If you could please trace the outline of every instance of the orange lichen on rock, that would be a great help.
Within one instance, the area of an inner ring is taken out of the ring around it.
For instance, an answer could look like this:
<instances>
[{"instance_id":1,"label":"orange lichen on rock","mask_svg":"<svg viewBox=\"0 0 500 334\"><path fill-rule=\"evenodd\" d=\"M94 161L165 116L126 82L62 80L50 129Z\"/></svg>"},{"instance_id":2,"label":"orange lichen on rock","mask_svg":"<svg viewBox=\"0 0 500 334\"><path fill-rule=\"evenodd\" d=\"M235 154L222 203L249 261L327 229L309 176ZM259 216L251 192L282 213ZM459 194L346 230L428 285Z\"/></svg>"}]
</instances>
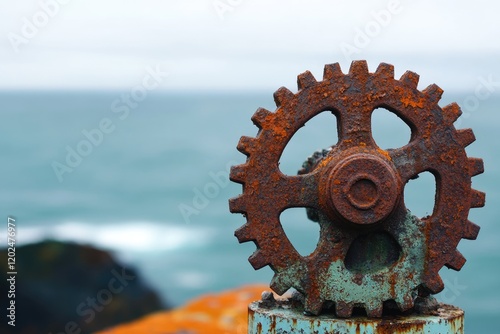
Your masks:
<instances>
[{"instance_id":1,"label":"orange lichen on rock","mask_svg":"<svg viewBox=\"0 0 500 334\"><path fill-rule=\"evenodd\" d=\"M169 311L152 314L129 324L125 324L106 330L100 332L97 334L126 334L137 333L164 334L185 333L194 334L201 333L208 334L213 333L242 334L247 333L247 323L248 305L252 302L261 299L262 292L270 288L266 285L253 285L243 287L235 290L227 291L217 294L213 294L205 295L179 308Z\"/></svg>"}]
</instances>

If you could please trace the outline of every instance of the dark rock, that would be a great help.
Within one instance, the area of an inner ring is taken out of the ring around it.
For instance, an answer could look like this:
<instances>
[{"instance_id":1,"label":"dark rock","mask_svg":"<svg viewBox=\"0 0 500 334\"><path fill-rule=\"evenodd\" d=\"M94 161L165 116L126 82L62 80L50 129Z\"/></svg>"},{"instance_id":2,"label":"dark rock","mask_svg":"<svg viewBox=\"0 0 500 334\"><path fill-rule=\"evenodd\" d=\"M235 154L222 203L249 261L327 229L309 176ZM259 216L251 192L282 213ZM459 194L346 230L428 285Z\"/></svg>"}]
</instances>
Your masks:
<instances>
[{"instance_id":1,"label":"dark rock","mask_svg":"<svg viewBox=\"0 0 500 334\"><path fill-rule=\"evenodd\" d=\"M4 313L0 328L0 333L48 333L57 334L64 333L79 334L90 333L111 326L136 319L147 314L164 308L157 294L143 283L135 270L117 263L108 252L82 245L52 241L45 241L40 243L23 246L16 249L16 268L15 295L16 315L15 328L6 324ZM1 293L6 295L10 285L7 281L7 250L0 250ZM2 295L0 306L5 313L9 300Z\"/></svg>"}]
</instances>

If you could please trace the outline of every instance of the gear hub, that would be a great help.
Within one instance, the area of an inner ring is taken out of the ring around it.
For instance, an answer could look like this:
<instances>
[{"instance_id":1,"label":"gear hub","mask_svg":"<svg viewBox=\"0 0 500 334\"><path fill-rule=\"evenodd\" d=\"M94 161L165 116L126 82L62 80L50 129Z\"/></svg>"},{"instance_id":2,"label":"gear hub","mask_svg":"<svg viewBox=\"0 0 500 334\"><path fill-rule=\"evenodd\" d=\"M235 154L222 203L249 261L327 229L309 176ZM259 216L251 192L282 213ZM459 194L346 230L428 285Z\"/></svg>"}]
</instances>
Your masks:
<instances>
[{"instance_id":1,"label":"gear hub","mask_svg":"<svg viewBox=\"0 0 500 334\"><path fill-rule=\"evenodd\" d=\"M318 315L325 306L332 303L338 317L350 317L354 307L364 307L368 316L381 317L385 301L394 301L402 312L412 308L417 295L435 294L445 288L438 271L444 266L460 271L466 260L456 248L461 239L475 239L480 228L468 220L469 208L484 206L485 194L471 188L471 177L484 172L482 159L466 157L465 147L475 140L472 129L456 130L453 123L462 114L456 102L442 108L438 104L443 90L432 84L421 92L417 88L419 75L408 71L398 80L394 78L393 66L382 62L374 73L369 73L366 61L354 61L348 74L343 74L338 64L325 65L323 81L317 81L309 71L298 76L298 92L294 93L282 87L274 93L277 110L273 112L259 107L251 119L260 130L255 138L242 136L237 148L248 157L244 164L231 167L230 179L243 185L243 194L230 200L230 212L246 214L247 222L234 233L240 242L254 241L258 250L248 259L256 270L269 265L275 273L270 287L280 295L293 287L304 295L304 311ZM279 171L279 160L289 140L309 120L324 111L330 111L337 118L339 143L308 159L297 176L287 176ZM281 212L290 207L306 207L309 217L320 224L320 237L316 249L309 256L301 256L287 238L279 219ZM404 121L411 128L411 140L407 145L394 149L382 150L373 140L371 128L371 113L378 107L386 108ZM421 218L414 217L404 204L404 186L424 170L436 177L436 197L432 215Z\"/></svg>"}]
</instances>

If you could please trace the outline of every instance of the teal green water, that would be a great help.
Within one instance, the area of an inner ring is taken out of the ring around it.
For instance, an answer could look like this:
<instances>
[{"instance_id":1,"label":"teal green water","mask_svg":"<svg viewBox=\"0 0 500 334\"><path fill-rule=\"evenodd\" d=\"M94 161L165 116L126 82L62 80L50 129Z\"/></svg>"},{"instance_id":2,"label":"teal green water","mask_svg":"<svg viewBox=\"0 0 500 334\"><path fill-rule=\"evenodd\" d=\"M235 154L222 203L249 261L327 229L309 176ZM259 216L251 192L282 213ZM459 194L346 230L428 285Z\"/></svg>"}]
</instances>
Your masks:
<instances>
[{"instance_id":1,"label":"teal green water","mask_svg":"<svg viewBox=\"0 0 500 334\"><path fill-rule=\"evenodd\" d=\"M252 244L239 245L233 235L235 229L244 223L244 217L228 213L227 199L241 193L241 186L227 182L227 166L244 162L245 157L235 149L241 135L255 136L258 131L249 118L260 105L274 111L272 92L261 94L214 94L194 93L150 95L134 108L113 104L123 92L2 92L0 96L0 149L2 160L0 167L0 203L2 214L16 216L19 228L18 243L26 243L48 237L94 244L114 251L120 259L141 270L146 280L173 304L179 304L201 293L221 290L253 282L269 282L273 274L269 267L255 272L246 260L256 247ZM487 193L486 208L471 210L470 218L482 227L477 241L462 241L459 248L468 261L460 273L443 268L441 273L447 287L437 298L465 308L467 333L496 333L495 321L500 317L500 253L499 200L500 96L481 101L478 110L467 111L457 127L472 127L478 140L467 149L469 156L484 158L486 173L474 178L473 186ZM292 141L281 162L282 171L294 173L312 151L332 145L335 141L334 120L322 115L301 130ZM297 209L285 212L282 217L289 237L301 252L311 251L318 237L316 226L307 220L304 211ZM427 175L408 185L405 194L408 208L421 217L432 210L433 182ZM383 147L404 141L408 133L390 117L382 116L374 120L376 140ZM462 102L467 94L445 94L442 106L452 101Z\"/></svg>"}]
</instances>

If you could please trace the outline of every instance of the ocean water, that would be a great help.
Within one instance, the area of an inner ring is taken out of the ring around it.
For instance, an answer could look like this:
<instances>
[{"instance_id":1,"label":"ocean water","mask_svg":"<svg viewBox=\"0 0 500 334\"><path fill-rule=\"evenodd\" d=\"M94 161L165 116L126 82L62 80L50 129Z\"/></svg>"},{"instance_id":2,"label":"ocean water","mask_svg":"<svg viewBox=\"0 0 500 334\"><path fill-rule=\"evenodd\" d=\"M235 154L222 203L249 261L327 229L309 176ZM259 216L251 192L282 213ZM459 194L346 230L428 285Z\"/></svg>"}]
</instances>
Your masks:
<instances>
[{"instance_id":1,"label":"ocean water","mask_svg":"<svg viewBox=\"0 0 500 334\"><path fill-rule=\"evenodd\" d=\"M219 291L249 283L270 281L273 272L267 267L255 272L246 259L256 249L252 243L239 245L233 234L235 229L246 221L242 215L229 214L227 200L241 193L241 186L227 181L229 166L245 162L245 157L235 149L240 135L255 136L258 131L249 118L259 106L275 110L271 92L242 94L230 93L153 93L137 105L127 106L119 101L123 92L27 92L0 92L0 149L2 162L0 166L0 205L5 221L10 214L17 219L19 245L48 238L77 241L111 250L123 262L140 270L144 278L172 305L179 305L200 294ZM447 287L437 298L466 309L466 333L497 333L496 321L500 316L500 229L499 222L500 140L498 134L500 123L500 96L492 96L472 110L465 109L462 118L456 124L457 128L472 127L478 140L467 148L468 155L484 158L486 173L473 178L473 187L487 193L486 208L471 210L470 219L482 227L477 241L463 240L458 247L468 261L460 273L444 268L441 273ZM322 113L299 131L284 153L280 167L285 173L296 173L307 156L315 150L335 144L335 118ZM312 251L318 238L318 227L307 219L303 209L292 209L281 215L287 235L302 254ZM404 124L382 110L374 116L374 135L379 146L386 148L404 144L410 137ZM434 182L430 175L423 175L406 187L405 196L408 208L420 217L432 211ZM441 106L456 100L460 105L471 92L444 94ZM5 240L5 231L1 230L0 240Z\"/></svg>"}]
</instances>

